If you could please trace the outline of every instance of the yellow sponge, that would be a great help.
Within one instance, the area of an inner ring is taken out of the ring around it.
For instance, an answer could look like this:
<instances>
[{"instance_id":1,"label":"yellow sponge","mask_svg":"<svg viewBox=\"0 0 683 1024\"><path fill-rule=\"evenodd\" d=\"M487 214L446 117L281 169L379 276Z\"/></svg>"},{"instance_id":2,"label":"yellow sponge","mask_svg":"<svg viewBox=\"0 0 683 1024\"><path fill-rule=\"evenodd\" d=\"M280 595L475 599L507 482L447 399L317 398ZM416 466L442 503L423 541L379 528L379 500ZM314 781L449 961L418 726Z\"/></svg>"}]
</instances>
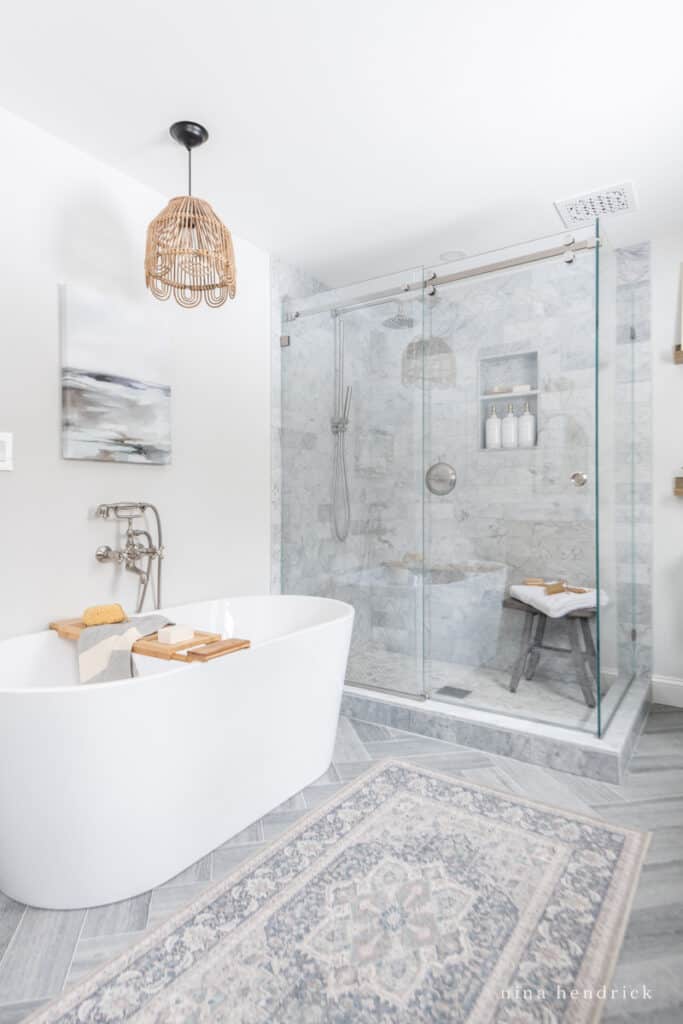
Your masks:
<instances>
[{"instance_id":1,"label":"yellow sponge","mask_svg":"<svg viewBox=\"0 0 683 1024\"><path fill-rule=\"evenodd\" d=\"M85 626L112 624L127 621L127 616L120 604L111 604L109 605L103 605L93 606L85 609L82 616L82 620Z\"/></svg>"}]
</instances>

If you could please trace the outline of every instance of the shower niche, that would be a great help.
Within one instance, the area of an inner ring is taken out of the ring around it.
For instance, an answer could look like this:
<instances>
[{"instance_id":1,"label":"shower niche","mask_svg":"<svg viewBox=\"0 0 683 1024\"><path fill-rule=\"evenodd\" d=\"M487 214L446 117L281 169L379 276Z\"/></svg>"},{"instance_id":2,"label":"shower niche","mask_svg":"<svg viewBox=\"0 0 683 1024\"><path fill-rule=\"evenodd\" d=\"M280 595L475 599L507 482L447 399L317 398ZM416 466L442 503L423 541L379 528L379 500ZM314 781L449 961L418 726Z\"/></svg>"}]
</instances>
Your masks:
<instances>
[{"instance_id":1,"label":"shower niche","mask_svg":"<svg viewBox=\"0 0 683 1024\"><path fill-rule=\"evenodd\" d=\"M538 351L531 350L515 353L504 353L481 357L479 361L479 446L482 451L507 452L518 449L502 447L492 448L486 446L486 421L493 407L502 421L511 406L514 415L519 418L525 411L526 405L535 419L535 433L533 445L519 445L522 450L532 450L538 447L539 425L539 390Z\"/></svg>"}]
</instances>

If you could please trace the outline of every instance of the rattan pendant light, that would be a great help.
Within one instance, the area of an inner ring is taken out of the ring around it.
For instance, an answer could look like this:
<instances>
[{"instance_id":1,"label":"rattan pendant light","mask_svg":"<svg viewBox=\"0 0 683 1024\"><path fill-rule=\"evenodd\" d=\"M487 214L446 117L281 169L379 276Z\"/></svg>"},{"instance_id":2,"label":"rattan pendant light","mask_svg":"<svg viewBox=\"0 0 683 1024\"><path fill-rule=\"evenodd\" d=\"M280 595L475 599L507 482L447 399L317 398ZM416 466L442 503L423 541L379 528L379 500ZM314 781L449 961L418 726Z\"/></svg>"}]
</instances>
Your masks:
<instances>
[{"instance_id":1,"label":"rattan pendant light","mask_svg":"<svg viewBox=\"0 0 683 1024\"><path fill-rule=\"evenodd\" d=\"M236 296L236 268L231 234L206 201L192 196L191 187L192 150L208 140L208 131L202 125L188 121L178 121L171 126L170 133L175 140L186 148L188 155L188 195L173 198L148 227L145 260L145 277L147 286L157 299L166 300L172 295L177 303L186 308L196 307L204 300L211 308L223 305L228 297L232 299Z\"/></svg>"}]
</instances>

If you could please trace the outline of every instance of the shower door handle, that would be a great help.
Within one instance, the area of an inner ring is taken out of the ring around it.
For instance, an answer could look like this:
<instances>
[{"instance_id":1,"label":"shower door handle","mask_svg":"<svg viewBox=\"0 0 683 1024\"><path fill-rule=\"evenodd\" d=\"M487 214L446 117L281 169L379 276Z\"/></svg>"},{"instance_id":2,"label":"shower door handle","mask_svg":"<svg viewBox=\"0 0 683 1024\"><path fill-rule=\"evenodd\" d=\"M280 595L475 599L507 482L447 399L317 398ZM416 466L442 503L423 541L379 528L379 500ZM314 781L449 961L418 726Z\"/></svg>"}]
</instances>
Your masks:
<instances>
[{"instance_id":1,"label":"shower door handle","mask_svg":"<svg viewBox=\"0 0 683 1024\"><path fill-rule=\"evenodd\" d=\"M588 475L584 472L578 472L578 471L571 474L570 479L575 487L584 487L588 480Z\"/></svg>"},{"instance_id":2,"label":"shower door handle","mask_svg":"<svg viewBox=\"0 0 683 1024\"><path fill-rule=\"evenodd\" d=\"M445 496L451 493L456 486L457 478L456 471L450 464L443 462L437 462L428 469L425 476L425 482L428 489L432 494L439 496Z\"/></svg>"}]
</instances>

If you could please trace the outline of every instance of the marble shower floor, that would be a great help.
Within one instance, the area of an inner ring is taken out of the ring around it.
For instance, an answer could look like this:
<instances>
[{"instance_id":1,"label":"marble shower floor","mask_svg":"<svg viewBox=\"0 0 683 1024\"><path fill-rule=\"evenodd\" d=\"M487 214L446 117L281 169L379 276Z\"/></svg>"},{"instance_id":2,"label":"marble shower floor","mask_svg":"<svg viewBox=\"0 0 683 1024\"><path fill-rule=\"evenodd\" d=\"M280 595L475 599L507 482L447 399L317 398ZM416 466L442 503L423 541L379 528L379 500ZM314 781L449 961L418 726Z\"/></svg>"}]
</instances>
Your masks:
<instances>
[{"instance_id":1,"label":"marble shower floor","mask_svg":"<svg viewBox=\"0 0 683 1024\"><path fill-rule=\"evenodd\" d=\"M268 842L376 760L394 756L491 787L623 825L654 832L614 978L614 986L650 986L652 1000L618 1000L607 1004L604 1019L612 1024L678 1024L683 1018L683 985L680 968L683 951L683 711L654 706L636 749L625 783L621 786L594 781L404 732L346 718L340 719L332 766L321 779L169 882L144 895L111 906L82 911L42 911L22 906L0 894L0 1024L17 1024L39 1006L128 947L172 914L194 900L211 882L221 879L239 863L263 849Z\"/></svg>"},{"instance_id":2,"label":"marble shower floor","mask_svg":"<svg viewBox=\"0 0 683 1024\"><path fill-rule=\"evenodd\" d=\"M594 729L596 712L585 704L582 693L571 668L567 666L567 676L563 679L544 674L541 663L533 680L522 679L516 694L509 691L509 673L492 668L458 664L430 659L425 661L425 684L432 700L442 699L437 691L443 687L451 687L464 693L454 697L448 702L575 728ZM377 645L368 644L351 654L346 682L360 686L367 685L400 692L408 696L420 694L419 663L414 656L389 651ZM612 682L611 677L603 678L602 694L604 698Z\"/></svg>"}]
</instances>

